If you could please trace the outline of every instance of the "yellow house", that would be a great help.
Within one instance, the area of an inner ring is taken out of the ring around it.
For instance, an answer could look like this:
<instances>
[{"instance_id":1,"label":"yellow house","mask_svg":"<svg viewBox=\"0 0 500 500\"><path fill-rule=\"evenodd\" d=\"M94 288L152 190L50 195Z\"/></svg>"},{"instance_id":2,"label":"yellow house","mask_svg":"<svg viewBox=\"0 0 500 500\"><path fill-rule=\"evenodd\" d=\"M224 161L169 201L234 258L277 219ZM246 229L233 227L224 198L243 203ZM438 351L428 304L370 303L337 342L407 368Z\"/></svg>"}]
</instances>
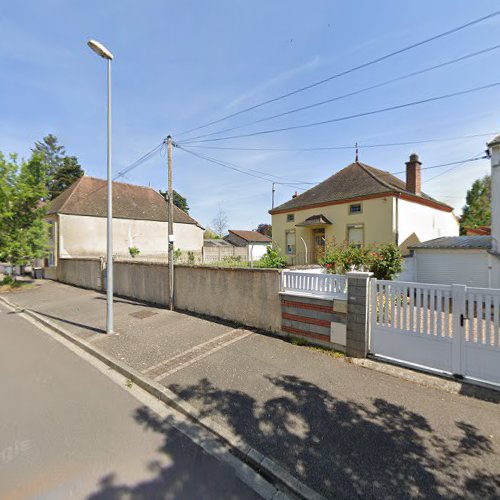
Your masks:
<instances>
[{"instance_id":1,"label":"yellow house","mask_svg":"<svg viewBox=\"0 0 500 500\"><path fill-rule=\"evenodd\" d=\"M323 255L326 243L337 243L348 242L359 245L368 245L380 243L396 243L404 254L408 254L408 247L419 242L443 236L456 236L459 232L459 224L452 207L421 192L421 162L415 153L406 164L406 182L389 173L356 161L314 187L271 210L273 241L290 264L298 265L315 263Z\"/></svg>"}]
</instances>

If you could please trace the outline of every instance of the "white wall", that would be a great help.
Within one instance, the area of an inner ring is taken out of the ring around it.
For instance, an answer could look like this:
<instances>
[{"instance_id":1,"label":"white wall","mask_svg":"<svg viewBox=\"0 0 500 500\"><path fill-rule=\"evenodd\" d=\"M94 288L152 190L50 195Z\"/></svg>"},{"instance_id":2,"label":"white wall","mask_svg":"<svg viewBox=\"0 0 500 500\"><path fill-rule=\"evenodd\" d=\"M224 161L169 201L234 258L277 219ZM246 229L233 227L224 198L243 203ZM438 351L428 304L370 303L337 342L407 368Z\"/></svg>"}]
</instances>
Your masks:
<instances>
[{"instance_id":1,"label":"white wall","mask_svg":"<svg viewBox=\"0 0 500 500\"><path fill-rule=\"evenodd\" d=\"M472 249L468 250L428 249L415 249L415 274L417 282L443 284L463 284L474 287L483 287L487 288L493 286L490 265L490 256L486 250L478 250Z\"/></svg>"},{"instance_id":2,"label":"white wall","mask_svg":"<svg viewBox=\"0 0 500 500\"><path fill-rule=\"evenodd\" d=\"M416 281L415 266L415 257L408 257L410 256L404 258L403 263L403 269L401 273L394 279L398 281L414 282Z\"/></svg>"},{"instance_id":3,"label":"white wall","mask_svg":"<svg viewBox=\"0 0 500 500\"><path fill-rule=\"evenodd\" d=\"M493 251L500 254L500 144L495 144L491 149L491 223L493 242Z\"/></svg>"},{"instance_id":4,"label":"white wall","mask_svg":"<svg viewBox=\"0 0 500 500\"><path fill-rule=\"evenodd\" d=\"M452 212L447 212L435 209L427 206L401 199L398 199L398 221L399 245L403 245L404 250L406 247L405 242L411 245L416 243L430 240L436 238L446 236L457 236L459 233L459 224Z\"/></svg>"},{"instance_id":5,"label":"white wall","mask_svg":"<svg viewBox=\"0 0 500 500\"><path fill-rule=\"evenodd\" d=\"M106 252L106 218L60 214L59 219L59 245L61 258L92 256L104 256ZM168 222L121 219L114 218L113 223L113 254L118 255L129 255L128 247L137 247L143 256L166 257L168 244ZM203 243L203 230L194 224L180 224L174 223L174 233L176 237L175 247L184 250L192 250L201 251Z\"/></svg>"},{"instance_id":6,"label":"white wall","mask_svg":"<svg viewBox=\"0 0 500 500\"><path fill-rule=\"evenodd\" d=\"M258 260L264 256L267 252L267 247L272 245L270 243L268 244L249 244L248 247L248 257L252 259L254 261Z\"/></svg>"}]
</instances>

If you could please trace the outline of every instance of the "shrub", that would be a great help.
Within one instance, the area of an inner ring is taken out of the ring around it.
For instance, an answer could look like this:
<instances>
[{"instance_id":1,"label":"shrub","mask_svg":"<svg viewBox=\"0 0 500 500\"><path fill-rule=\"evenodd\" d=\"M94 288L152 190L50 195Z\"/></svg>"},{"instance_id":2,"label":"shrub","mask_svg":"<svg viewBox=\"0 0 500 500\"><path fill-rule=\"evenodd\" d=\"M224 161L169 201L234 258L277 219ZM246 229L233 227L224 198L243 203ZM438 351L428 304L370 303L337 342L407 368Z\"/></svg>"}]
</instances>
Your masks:
<instances>
[{"instance_id":1,"label":"shrub","mask_svg":"<svg viewBox=\"0 0 500 500\"><path fill-rule=\"evenodd\" d=\"M195 259L194 252L190 251L188 251L188 261L187 259L188 265L194 265L195 263Z\"/></svg>"},{"instance_id":2,"label":"shrub","mask_svg":"<svg viewBox=\"0 0 500 500\"><path fill-rule=\"evenodd\" d=\"M393 244L384 244L367 248L362 248L349 244L327 246L324 257L320 260L320 264L325 268L328 273L337 274L344 274L350 270L367 271L373 272L375 278L393 280L402 270L402 256L398 247Z\"/></svg>"},{"instance_id":3,"label":"shrub","mask_svg":"<svg viewBox=\"0 0 500 500\"><path fill-rule=\"evenodd\" d=\"M131 257L134 258L138 255L140 254L140 250L136 247L129 247L128 249Z\"/></svg>"},{"instance_id":4,"label":"shrub","mask_svg":"<svg viewBox=\"0 0 500 500\"><path fill-rule=\"evenodd\" d=\"M284 257L281 256L278 249L272 246L268 246L266 251L268 252L260 259L259 263L259 267L276 268L281 268L285 267L286 262Z\"/></svg>"},{"instance_id":5,"label":"shrub","mask_svg":"<svg viewBox=\"0 0 500 500\"><path fill-rule=\"evenodd\" d=\"M15 280L11 277L6 275L0 283L2 285L11 285L15 283Z\"/></svg>"},{"instance_id":6,"label":"shrub","mask_svg":"<svg viewBox=\"0 0 500 500\"><path fill-rule=\"evenodd\" d=\"M395 244L388 244L384 245L380 245L369 252L368 266L370 271L374 273L374 277L378 279L393 280L402 270L402 262L403 258L399 249Z\"/></svg>"},{"instance_id":7,"label":"shrub","mask_svg":"<svg viewBox=\"0 0 500 500\"><path fill-rule=\"evenodd\" d=\"M181 257L182 255L182 250L178 248L176 250L175 248L173 255L173 260L175 264Z\"/></svg>"}]
</instances>

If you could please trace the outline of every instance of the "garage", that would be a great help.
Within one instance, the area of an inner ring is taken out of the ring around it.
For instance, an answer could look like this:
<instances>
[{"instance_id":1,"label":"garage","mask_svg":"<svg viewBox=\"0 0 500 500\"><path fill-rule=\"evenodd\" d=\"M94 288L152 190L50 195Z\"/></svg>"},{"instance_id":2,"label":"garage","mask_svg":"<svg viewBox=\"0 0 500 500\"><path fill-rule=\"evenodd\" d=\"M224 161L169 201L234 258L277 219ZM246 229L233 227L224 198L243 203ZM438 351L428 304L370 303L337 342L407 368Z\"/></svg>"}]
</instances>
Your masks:
<instances>
[{"instance_id":1,"label":"garage","mask_svg":"<svg viewBox=\"0 0 500 500\"><path fill-rule=\"evenodd\" d=\"M468 286L485 288L492 287L493 259L498 259L490 253L492 239L491 236L460 236L456 237L444 237L420 243L412 246L415 281L425 283L448 284L464 284Z\"/></svg>"}]
</instances>

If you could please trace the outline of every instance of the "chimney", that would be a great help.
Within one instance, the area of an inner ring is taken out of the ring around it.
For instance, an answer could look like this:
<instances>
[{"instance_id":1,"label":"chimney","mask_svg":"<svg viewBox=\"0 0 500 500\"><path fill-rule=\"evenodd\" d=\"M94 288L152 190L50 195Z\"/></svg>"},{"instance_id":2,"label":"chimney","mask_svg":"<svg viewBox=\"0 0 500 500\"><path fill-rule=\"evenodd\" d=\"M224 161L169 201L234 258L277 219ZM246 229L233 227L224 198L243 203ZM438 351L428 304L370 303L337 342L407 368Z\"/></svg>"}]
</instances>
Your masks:
<instances>
[{"instance_id":1,"label":"chimney","mask_svg":"<svg viewBox=\"0 0 500 500\"><path fill-rule=\"evenodd\" d=\"M292 199L295 199L298 195L297 190L294 194L293 196L292 194Z\"/></svg>"},{"instance_id":2,"label":"chimney","mask_svg":"<svg viewBox=\"0 0 500 500\"><path fill-rule=\"evenodd\" d=\"M409 160L406 164L406 187L407 191L411 192L420 196L421 192L421 163L417 154L414 153L410 155Z\"/></svg>"}]
</instances>

